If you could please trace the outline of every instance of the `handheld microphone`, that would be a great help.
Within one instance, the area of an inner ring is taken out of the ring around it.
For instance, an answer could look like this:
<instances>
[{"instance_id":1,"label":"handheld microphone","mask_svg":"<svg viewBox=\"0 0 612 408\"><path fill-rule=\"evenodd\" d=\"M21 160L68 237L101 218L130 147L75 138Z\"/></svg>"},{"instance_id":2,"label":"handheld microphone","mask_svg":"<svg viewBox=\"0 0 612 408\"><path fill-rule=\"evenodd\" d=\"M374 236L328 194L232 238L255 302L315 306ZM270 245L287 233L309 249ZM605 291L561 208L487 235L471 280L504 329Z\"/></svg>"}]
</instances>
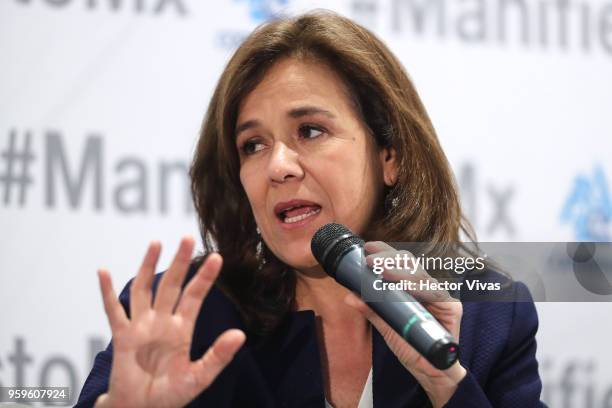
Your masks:
<instances>
[{"instance_id":1,"label":"handheld microphone","mask_svg":"<svg viewBox=\"0 0 612 408\"><path fill-rule=\"evenodd\" d=\"M434 366L439 369L448 369L458 358L459 347L451 335L429 312L407 292L394 290L381 293L382 301L364 301L403 338ZM364 241L341 224L330 223L323 226L315 233L311 241L311 249L314 256L328 274L338 282L363 298L362 288L373 288L374 281L382 279L365 263Z\"/></svg>"}]
</instances>

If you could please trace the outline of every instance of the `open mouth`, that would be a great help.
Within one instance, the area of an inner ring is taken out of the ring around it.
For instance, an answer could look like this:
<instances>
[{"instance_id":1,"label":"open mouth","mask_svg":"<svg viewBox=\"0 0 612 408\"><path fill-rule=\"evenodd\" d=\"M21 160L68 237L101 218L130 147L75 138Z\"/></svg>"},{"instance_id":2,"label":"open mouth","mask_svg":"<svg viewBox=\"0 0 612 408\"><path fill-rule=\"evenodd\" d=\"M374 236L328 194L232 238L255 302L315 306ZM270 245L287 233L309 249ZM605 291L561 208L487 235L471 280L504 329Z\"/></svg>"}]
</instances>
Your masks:
<instances>
[{"instance_id":1,"label":"open mouth","mask_svg":"<svg viewBox=\"0 0 612 408\"><path fill-rule=\"evenodd\" d=\"M291 224L299 222L315 215L321 211L321 207L317 204L308 202L290 202L288 203L283 203L276 206L275 211L278 218L285 224Z\"/></svg>"},{"instance_id":2,"label":"open mouth","mask_svg":"<svg viewBox=\"0 0 612 408\"><path fill-rule=\"evenodd\" d=\"M319 213L321 209L320 207L300 207L298 208L292 209L284 211L280 214L280 217L283 222L288 224L297 222Z\"/></svg>"}]
</instances>

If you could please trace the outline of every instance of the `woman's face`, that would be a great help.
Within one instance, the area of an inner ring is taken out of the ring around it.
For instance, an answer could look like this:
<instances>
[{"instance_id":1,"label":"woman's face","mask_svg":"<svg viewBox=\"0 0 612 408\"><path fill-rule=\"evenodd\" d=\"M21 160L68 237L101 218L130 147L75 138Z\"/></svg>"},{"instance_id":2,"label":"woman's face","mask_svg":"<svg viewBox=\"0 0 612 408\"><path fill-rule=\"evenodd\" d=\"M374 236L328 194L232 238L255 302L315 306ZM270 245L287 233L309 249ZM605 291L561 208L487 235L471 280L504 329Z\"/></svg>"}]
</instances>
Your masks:
<instances>
[{"instance_id":1,"label":"woman's face","mask_svg":"<svg viewBox=\"0 0 612 408\"><path fill-rule=\"evenodd\" d=\"M383 201L382 192L384 184L392 185L396 179L394 151L387 149L379 149L352 107L348 94L339 76L324 64L286 57L272 66L256 88L245 97L241 104L236 125L236 144L240 158L240 179L247 195L258 227L267 246L280 260L298 270L305 270L318 265L310 250L310 239L319 227L331 222L342 223L359 235Z\"/></svg>"}]
</instances>

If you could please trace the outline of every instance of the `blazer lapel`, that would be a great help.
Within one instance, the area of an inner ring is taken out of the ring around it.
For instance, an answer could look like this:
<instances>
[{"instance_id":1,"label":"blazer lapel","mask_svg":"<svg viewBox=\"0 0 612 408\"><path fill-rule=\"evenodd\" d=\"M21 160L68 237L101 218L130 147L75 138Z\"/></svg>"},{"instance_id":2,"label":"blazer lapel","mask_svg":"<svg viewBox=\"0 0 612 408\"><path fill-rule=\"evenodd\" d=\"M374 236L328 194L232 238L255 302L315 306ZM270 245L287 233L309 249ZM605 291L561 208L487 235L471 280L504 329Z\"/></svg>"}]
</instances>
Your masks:
<instances>
[{"instance_id":1,"label":"blazer lapel","mask_svg":"<svg viewBox=\"0 0 612 408\"><path fill-rule=\"evenodd\" d=\"M276 334L267 339L264 344L256 349L255 355L262 368L279 407L324 407L324 392L319 353L315 327L315 317L313 311L308 310L290 313L287 319L277 331Z\"/></svg>"}]
</instances>

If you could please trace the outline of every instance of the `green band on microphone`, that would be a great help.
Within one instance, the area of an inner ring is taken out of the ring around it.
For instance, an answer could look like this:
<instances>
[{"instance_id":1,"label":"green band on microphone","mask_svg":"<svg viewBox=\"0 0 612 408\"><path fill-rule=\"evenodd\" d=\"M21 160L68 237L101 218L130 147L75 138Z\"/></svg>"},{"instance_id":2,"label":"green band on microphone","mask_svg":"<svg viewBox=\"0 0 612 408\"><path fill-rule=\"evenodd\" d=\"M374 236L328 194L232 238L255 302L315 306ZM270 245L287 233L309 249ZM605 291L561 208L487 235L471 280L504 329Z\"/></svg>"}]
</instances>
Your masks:
<instances>
[{"instance_id":1,"label":"green band on microphone","mask_svg":"<svg viewBox=\"0 0 612 408\"><path fill-rule=\"evenodd\" d=\"M402 335L404 339L407 339L408 334L410 330L413 325L418 319L417 315L413 315L408 322L404 327L402 331Z\"/></svg>"},{"instance_id":2,"label":"green band on microphone","mask_svg":"<svg viewBox=\"0 0 612 408\"><path fill-rule=\"evenodd\" d=\"M404 327L402 331L402 338L407 339L408 334L411 328L418 319L418 315L413 315L408 322ZM427 313L423 316L428 317L432 315L428 313Z\"/></svg>"}]
</instances>

